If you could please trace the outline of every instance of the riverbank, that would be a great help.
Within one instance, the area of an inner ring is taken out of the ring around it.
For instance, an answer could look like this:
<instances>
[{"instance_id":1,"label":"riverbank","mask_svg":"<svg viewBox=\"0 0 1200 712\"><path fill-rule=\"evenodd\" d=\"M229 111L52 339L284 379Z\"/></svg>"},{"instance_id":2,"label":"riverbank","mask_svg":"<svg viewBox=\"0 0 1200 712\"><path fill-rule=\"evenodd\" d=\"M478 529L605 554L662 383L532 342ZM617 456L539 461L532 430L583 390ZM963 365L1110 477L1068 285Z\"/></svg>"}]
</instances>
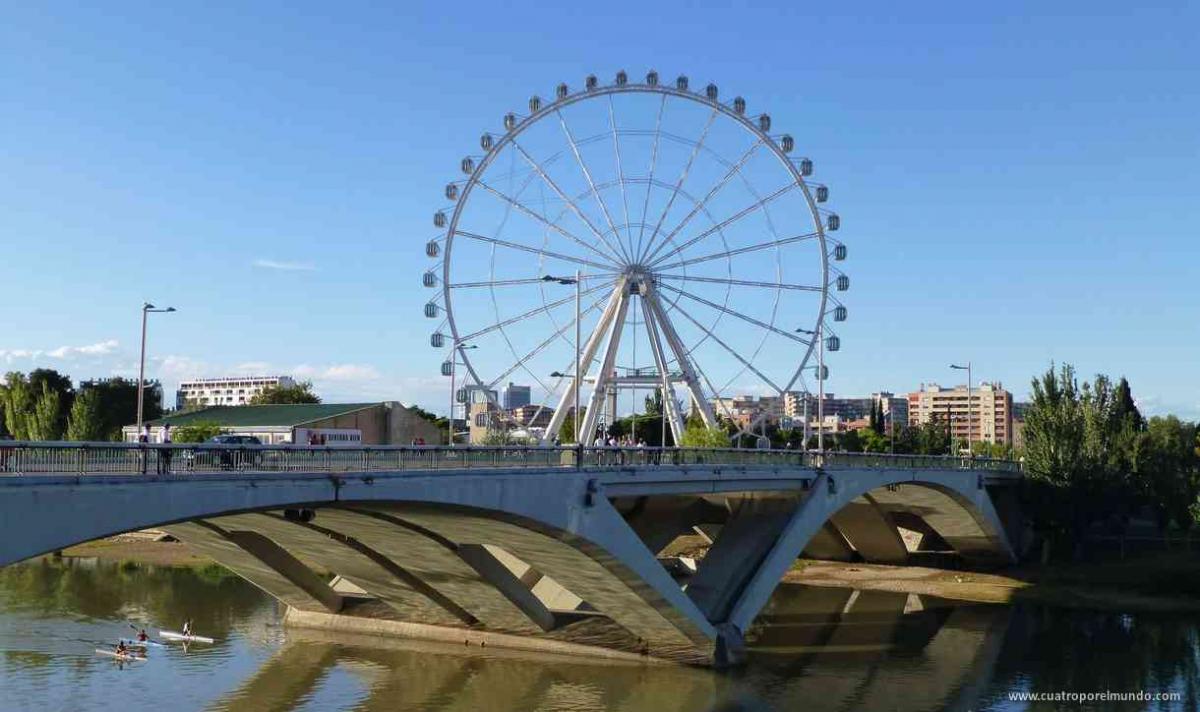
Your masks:
<instances>
[{"instance_id":1,"label":"riverbank","mask_svg":"<svg viewBox=\"0 0 1200 712\"><path fill-rule=\"evenodd\" d=\"M805 560L800 560L785 577L784 581L800 584L912 593L965 601L989 603L1035 602L1073 608L1130 612L1200 611L1200 554L1164 553L1131 559L1087 563L1016 567L992 573L947 570L913 566L896 566Z\"/></svg>"},{"instance_id":2,"label":"riverbank","mask_svg":"<svg viewBox=\"0 0 1200 712\"><path fill-rule=\"evenodd\" d=\"M180 542L171 540L163 541L137 533L132 533L98 540L63 549L62 558L94 558L108 561L129 562L162 566L173 566L201 568L216 564L212 559L196 553Z\"/></svg>"}]
</instances>

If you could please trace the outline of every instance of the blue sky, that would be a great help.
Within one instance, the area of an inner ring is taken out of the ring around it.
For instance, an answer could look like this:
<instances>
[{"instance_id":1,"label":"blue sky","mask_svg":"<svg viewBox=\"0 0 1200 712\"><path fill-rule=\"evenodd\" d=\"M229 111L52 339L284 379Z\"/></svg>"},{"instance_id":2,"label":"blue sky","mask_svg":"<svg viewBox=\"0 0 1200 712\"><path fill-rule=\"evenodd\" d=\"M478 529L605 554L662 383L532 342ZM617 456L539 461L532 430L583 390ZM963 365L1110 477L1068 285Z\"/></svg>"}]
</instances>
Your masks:
<instances>
[{"instance_id":1,"label":"blue sky","mask_svg":"<svg viewBox=\"0 0 1200 712\"><path fill-rule=\"evenodd\" d=\"M1195 52L1200 6L1190 3L1089 3L813 3L704 5L659 3L547 4L218 4L121 3L98 8L30 2L7 9L0 33L0 279L0 369L55 367L82 378L135 371L141 301L179 308L152 323L150 373L171 384L190 376L272 371L312 378L326 399L393 398L445 410L446 389L420 308L430 295L419 286L432 212L443 204L442 189L484 130L501 131L500 117L565 80L576 88L590 72L607 82L619 68L640 77L650 68L743 95L803 143L831 187L849 252L851 318L840 330L844 349L831 358L830 390L848 395L956 380L947 363L972 358L978 379L1000 380L1021 397L1031 377L1054 360L1127 377L1146 409L1200 418L1200 229L1200 63Z\"/></svg>"}]
</instances>

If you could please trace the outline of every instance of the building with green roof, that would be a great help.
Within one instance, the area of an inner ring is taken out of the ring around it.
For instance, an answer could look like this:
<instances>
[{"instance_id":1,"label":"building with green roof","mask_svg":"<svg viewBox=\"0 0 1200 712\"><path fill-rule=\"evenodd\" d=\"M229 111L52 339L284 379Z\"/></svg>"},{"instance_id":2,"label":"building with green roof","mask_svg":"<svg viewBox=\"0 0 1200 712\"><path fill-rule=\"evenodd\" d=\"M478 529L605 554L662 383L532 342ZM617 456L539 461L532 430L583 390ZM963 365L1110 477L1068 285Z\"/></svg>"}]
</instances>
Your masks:
<instances>
[{"instance_id":1,"label":"building with green roof","mask_svg":"<svg viewBox=\"0 0 1200 712\"><path fill-rule=\"evenodd\" d=\"M398 401L371 403L343 403L224 406L213 406L185 412L174 412L147 423L151 442L160 441L162 425L168 424L173 428L190 425L206 424L219 426L226 433L258 437L264 444L319 444L344 446L427 443L439 445L444 435L435 425ZM137 441L136 425L128 425L123 428L124 440L131 442Z\"/></svg>"}]
</instances>

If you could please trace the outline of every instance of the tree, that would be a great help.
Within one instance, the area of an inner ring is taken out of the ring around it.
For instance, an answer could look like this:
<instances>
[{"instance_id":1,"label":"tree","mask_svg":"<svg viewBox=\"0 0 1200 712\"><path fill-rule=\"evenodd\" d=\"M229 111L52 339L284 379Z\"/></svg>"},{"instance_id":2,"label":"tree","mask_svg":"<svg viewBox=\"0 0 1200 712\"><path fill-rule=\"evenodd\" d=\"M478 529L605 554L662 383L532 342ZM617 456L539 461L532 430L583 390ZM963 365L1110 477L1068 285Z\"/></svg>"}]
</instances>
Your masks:
<instances>
[{"instance_id":1,"label":"tree","mask_svg":"<svg viewBox=\"0 0 1200 712\"><path fill-rule=\"evenodd\" d=\"M313 391L313 385L311 381L307 381L291 386L284 386L274 385L265 387L250 400L250 405L286 404L319 404L321 400Z\"/></svg>"},{"instance_id":2,"label":"tree","mask_svg":"<svg viewBox=\"0 0 1200 712\"><path fill-rule=\"evenodd\" d=\"M644 401L645 411L647 415L662 415L664 411L663 395L661 389L656 389L649 395L645 397Z\"/></svg>"},{"instance_id":3,"label":"tree","mask_svg":"<svg viewBox=\"0 0 1200 712\"><path fill-rule=\"evenodd\" d=\"M724 430L717 428L710 428L697 418L688 420L681 439L681 446L692 448L727 448L731 446L729 436Z\"/></svg>"},{"instance_id":4,"label":"tree","mask_svg":"<svg viewBox=\"0 0 1200 712\"><path fill-rule=\"evenodd\" d=\"M888 452L890 447L889 440L873 428L868 428L858 431L859 438L863 452L879 453Z\"/></svg>"},{"instance_id":5,"label":"tree","mask_svg":"<svg viewBox=\"0 0 1200 712\"><path fill-rule=\"evenodd\" d=\"M99 390L94 388L80 391L71 407L68 422L66 439L76 441L98 441L108 439L105 430L105 421L101 407L101 394Z\"/></svg>"},{"instance_id":6,"label":"tree","mask_svg":"<svg viewBox=\"0 0 1200 712\"><path fill-rule=\"evenodd\" d=\"M74 398L74 392L69 379L53 370L37 369L27 377L23 373L13 372L6 374L5 382L0 388L0 400L5 420L5 428L16 440L57 440L62 438L66 428L67 409Z\"/></svg>"},{"instance_id":7,"label":"tree","mask_svg":"<svg viewBox=\"0 0 1200 712\"><path fill-rule=\"evenodd\" d=\"M56 405L52 407L52 413L48 414L53 417L53 422L43 423L43 432L51 435L48 439L61 439L66 431L68 414L75 398L75 390L69 377L52 369L39 369L30 372L28 377L29 383L34 393L43 394L48 391L57 395L48 397L56 401ZM51 407L48 402L46 407Z\"/></svg>"},{"instance_id":8,"label":"tree","mask_svg":"<svg viewBox=\"0 0 1200 712\"><path fill-rule=\"evenodd\" d=\"M197 421L174 428L171 433L173 443L199 443L207 441L225 431L218 423L210 421Z\"/></svg>"}]
</instances>

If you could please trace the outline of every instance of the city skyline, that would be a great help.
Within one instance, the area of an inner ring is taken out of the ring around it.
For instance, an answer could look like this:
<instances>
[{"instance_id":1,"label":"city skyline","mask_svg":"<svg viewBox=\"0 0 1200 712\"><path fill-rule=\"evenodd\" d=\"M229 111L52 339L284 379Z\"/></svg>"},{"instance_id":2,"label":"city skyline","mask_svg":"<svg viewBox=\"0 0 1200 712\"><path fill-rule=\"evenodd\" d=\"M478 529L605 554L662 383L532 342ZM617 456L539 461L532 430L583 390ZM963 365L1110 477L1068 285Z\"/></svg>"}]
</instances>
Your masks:
<instances>
[{"instance_id":1,"label":"city skyline","mask_svg":"<svg viewBox=\"0 0 1200 712\"><path fill-rule=\"evenodd\" d=\"M598 29L623 31L621 43L579 35L577 16L546 8L527 27L525 8L499 19L504 40L427 8L387 11L327 28L315 6L288 19L207 11L203 18L146 5L126 15L81 10L69 26L45 9L20 7L0 33L3 63L11 70L9 128L0 139L0 230L10 251L0 276L26 303L7 310L0 350L0 370L57 369L79 380L136 373L141 302L180 309L151 316L147 375L172 393L182 379L272 373L313 381L326 400L402 400L443 413L449 382L437 373L444 354L427 346L429 323L422 319L421 250L439 191L481 130L497 130L502 114L563 80L577 87L588 73L684 73L743 94L803 141L832 187L851 254L850 320L839 329L844 348L829 359L833 393L905 392L923 382L957 384L948 364L971 359L979 380L1001 381L1022 401L1031 378L1055 361L1127 378L1145 411L1200 419L1200 381L1190 366L1200 352L1194 314L1200 287L1194 271L1195 173L1189 162L1200 142L1189 122L1198 102L1179 89L1195 7L1162 8L1130 18L1096 16L1083 4L1054 16L1037 7L877 10L870 16L807 15L801 8L771 8L785 27L773 28L728 11L639 10L677 19L693 36L683 42L623 22L620 8L585 18ZM692 47L759 34L750 60L743 45L700 58ZM1122 37L1152 28L1159 42L1120 50ZM790 54L788 27L807 27L804 56ZM442 51L450 40L474 44L473 57ZM534 40L532 27L563 26L562 35ZM171 40L186 29L205 41L182 47ZM400 38L376 27L408 27Z\"/></svg>"}]
</instances>

